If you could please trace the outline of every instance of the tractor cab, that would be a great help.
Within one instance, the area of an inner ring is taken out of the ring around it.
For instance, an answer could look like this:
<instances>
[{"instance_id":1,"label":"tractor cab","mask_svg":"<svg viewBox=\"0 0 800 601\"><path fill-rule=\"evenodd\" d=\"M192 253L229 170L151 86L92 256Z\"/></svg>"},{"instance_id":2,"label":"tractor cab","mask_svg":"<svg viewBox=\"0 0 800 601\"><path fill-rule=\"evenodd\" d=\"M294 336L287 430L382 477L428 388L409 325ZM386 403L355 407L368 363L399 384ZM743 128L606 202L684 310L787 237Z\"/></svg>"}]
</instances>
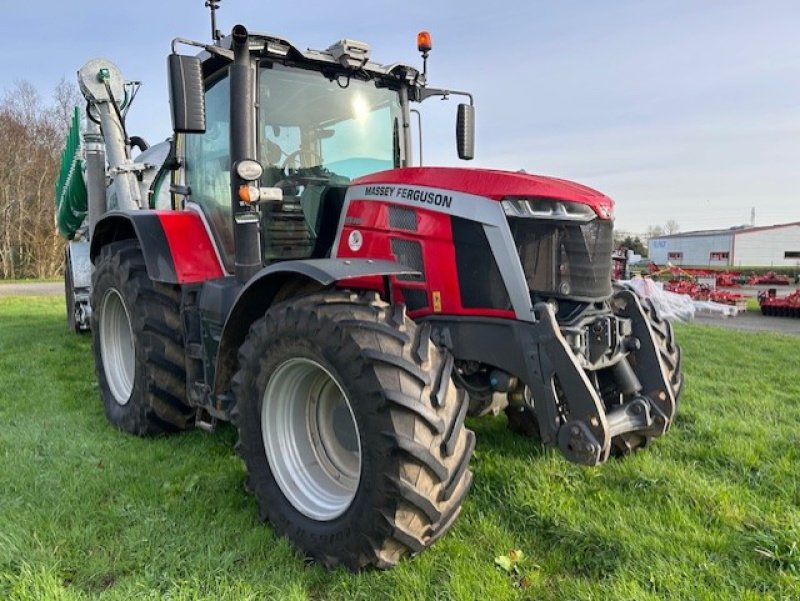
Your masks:
<instances>
[{"instance_id":1,"label":"tractor cab","mask_svg":"<svg viewBox=\"0 0 800 601\"><path fill-rule=\"evenodd\" d=\"M173 119L182 154L185 203L201 210L217 243L226 271L235 271L237 213L254 213L249 220L258 222L260 264L267 265L279 260L329 257L348 184L362 175L410 165L409 101L459 92L424 90L425 77L412 67L398 64L386 66L370 61L368 45L345 39L322 51L302 51L283 38L238 31L248 41L238 46L240 61L250 66L238 84L233 84L235 33L194 57L172 55L180 69L172 68L172 92ZM280 202L261 203L257 208L240 199L237 188L244 184L279 190ZM251 158L262 167L258 181L230 183L237 178L232 163ZM187 123L186 105L199 100L205 114L204 123ZM190 97L192 86L204 90L202 99ZM231 152L231 140L237 140L238 156ZM188 72L194 75L192 82L185 78ZM232 130L232 121L242 122Z\"/></svg>"}]
</instances>

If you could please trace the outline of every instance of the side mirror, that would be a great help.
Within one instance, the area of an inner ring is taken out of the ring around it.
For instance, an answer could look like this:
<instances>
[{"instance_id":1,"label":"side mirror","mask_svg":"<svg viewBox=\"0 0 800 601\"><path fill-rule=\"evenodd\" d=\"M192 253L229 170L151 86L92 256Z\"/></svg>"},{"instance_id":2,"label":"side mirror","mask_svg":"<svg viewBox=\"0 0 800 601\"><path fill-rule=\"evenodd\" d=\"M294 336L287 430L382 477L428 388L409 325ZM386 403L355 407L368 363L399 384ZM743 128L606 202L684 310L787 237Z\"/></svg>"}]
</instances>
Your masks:
<instances>
[{"instance_id":1,"label":"side mirror","mask_svg":"<svg viewBox=\"0 0 800 601\"><path fill-rule=\"evenodd\" d=\"M173 129L176 133L204 133L206 129L206 118L202 68L201 62L198 57L172 54L168 58L168 68L170 100Z\"/></svg>"},{"instance_id":2,"label":"side mirror","mask_svg":"<svg viewBox=\"0 0 800 601\"><path fill-rule=\"evenodd\" d=\"M459 104L457 112L456 133L457 152L460 159L465 160L472 160L474 156L475 126L475 117L474 106L469 104Z\"/></svg>"}]
</instances>

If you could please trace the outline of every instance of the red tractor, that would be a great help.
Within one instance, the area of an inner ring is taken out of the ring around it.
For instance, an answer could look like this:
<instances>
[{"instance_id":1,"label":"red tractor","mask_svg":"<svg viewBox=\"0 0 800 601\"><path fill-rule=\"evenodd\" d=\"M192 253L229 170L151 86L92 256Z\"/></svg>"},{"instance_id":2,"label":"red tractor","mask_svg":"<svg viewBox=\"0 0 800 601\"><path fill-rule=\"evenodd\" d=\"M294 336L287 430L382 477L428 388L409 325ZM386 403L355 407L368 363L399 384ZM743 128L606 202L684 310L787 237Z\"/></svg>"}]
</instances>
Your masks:
<instances>
[{"instance_id":1,"label":"red tractor","mask_svg":"<svg viewBox=\"0 0 800 601\"><path fill-rule=\"evenodd\" d=\"M412 167L411 105L433 96L448 97L459 92L426 87L425 74L410 66L373 63L367 45L345 39L323 51L303 50L284 39L236 28L212 45L177 39L168 62L174 136L162 150L148 149L133 160L121 108L125 96L112 66L95 60L81 71L91 119L98 121L107 145L123 139L106 195L105 178L88 178L89 214L101 194L106 205L89 227L90 255L94 267L89 307L97 376L108 420L135 435L154 435L231 420L240 433L236 450L247 466L247 487L256 495L261 516L302 551L327 566L386 567L429 546L453 525L473 479L468 465L476 441L464 417L505 409L510 427L560 449L568 460L590 466L642 447L671 427L682 388L681 355L669 324L630 289L611 287L612 200L597 191L559 179L496 170ZM473 107L458 106L457 145L461 159L473 158ZM199 56L177 55L176 44L202 46ZM420 50L427 56L430 40L421 35Z\"/></svg>"}]
</instances>

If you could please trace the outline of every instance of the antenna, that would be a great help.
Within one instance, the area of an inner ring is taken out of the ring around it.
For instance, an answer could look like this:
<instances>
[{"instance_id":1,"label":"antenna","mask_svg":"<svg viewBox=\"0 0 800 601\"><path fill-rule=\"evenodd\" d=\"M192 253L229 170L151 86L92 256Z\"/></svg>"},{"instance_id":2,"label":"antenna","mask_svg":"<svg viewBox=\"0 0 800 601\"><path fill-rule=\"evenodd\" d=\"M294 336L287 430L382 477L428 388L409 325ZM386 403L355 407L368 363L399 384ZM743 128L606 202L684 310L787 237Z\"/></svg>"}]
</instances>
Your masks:
<instances>
[{"instance_id":1,"label":"antenna","mask_svg":"<svg viewBox=\"0 0 800 601\"><path fill-rule=\"evenodd\" d=\"M750 220L750 224L751 226L755 226L755 207L752 207L751 209Z\"/></svg>"},{"instance_id":2,"label":"antenna","mask_svg":"<svg viewBox=\"0 0 800 601\"><path fill-rule=\"evenodd\" d=\"M217 44L222 38L222 33L217 29L216 20L216 12L219 8L220 0L205 0L205 6L210 9L211 20L211 24L212 40Z\"/></svg>"}]
</instances>

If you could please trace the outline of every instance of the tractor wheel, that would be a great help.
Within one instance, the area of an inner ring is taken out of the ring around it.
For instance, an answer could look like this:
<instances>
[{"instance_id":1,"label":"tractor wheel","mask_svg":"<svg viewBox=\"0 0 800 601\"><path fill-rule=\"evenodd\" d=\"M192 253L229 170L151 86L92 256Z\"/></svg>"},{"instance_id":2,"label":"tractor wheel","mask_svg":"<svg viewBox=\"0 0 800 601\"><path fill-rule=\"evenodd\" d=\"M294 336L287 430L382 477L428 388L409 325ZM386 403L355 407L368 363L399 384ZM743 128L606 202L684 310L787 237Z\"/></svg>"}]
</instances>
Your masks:
<instances>
[{"instance_id":1,"label":"tractor wheel","mask_svg":"<svg viewBox=\"0 0 800 601\"><path fill-rule=\"evenodd\" d=\"M237 451L247 465L247 487L256 494L261 519L269 520L277 532L289 538L301 551L327 567L343 565L355 571L368 566L390 568L406 555L421 552L449 529L457 517L473 477L467 466L474 447L474 434L463 426L467 403L460 403L451 379L453 358L432 344L429 325L417 325L406 317L404 306L390 306L373 293L358 294L345 291L327 291L274 305L252 327L239 353L239 369L233 381L236 404L231 417L239 432Z\"/></svg>"},{"instance_id":2,"label":"tractor wheel","mask_svg":"<svg viewBox=\"0 0 800 601\"><path fill-rule=\"evenodd\" d=\"M194 410L186 402L186 379L183 344L183 326L180 314L180 292L178 287L151 281L147 274L143 257L137 240L127 240L109 244L101 250L93 277L92 302L92 330L95 367L107 418L115 426L132 434L144 436L189 428L194 425Z\"/></svg>"},{"instance_id":3,"label":"tractor wheel","mask_svg":"<svg viewBox=\"0 0 800 601\"><path fill-rule=\"evenodd\" d=\"M508 405L505 409L505 413L507 417L507 426L509 430L515 434L535 439L540 439L541 437L538 420L535 414L533 407L526 405Z\"/></svg>"},{"instance_id":4,"label":"tractor wheel","mask_svg":"<svg viewBox=\"0 0 800 601\"><path fill-rule=\"evenodd\" d=\"M652 300L641 296L634 288L627 286L623 289L629 290L637 295L651 329L654 335L661 363L667 375L667 381L671 388L675 401L675 408L678 408L684 384L684 379L682 371L682 349L675 343L673 328L670 322L662 318ZM612 438L612 454L619 456L628 454L645 446L650 442L651 438L634 433L628 433ZM633 358L629 357L632 367L636 368ZM615 290L620 289L615 285Z\"/></svg>"},{"instance_id":5,"label":"tractor wheel","mask_svg":"<svg viewBox=\"0 0 800 601\"><path fill-rule=\"evenodd\" d=\"M665 368L675 400L677 410L684 385L684 379L682 371L682 349L675 343L672 324L668 321L661 318L657 309L650 299L640 299L651 329L654 333L662 364Z\"/></svg>"}]
</instances>

